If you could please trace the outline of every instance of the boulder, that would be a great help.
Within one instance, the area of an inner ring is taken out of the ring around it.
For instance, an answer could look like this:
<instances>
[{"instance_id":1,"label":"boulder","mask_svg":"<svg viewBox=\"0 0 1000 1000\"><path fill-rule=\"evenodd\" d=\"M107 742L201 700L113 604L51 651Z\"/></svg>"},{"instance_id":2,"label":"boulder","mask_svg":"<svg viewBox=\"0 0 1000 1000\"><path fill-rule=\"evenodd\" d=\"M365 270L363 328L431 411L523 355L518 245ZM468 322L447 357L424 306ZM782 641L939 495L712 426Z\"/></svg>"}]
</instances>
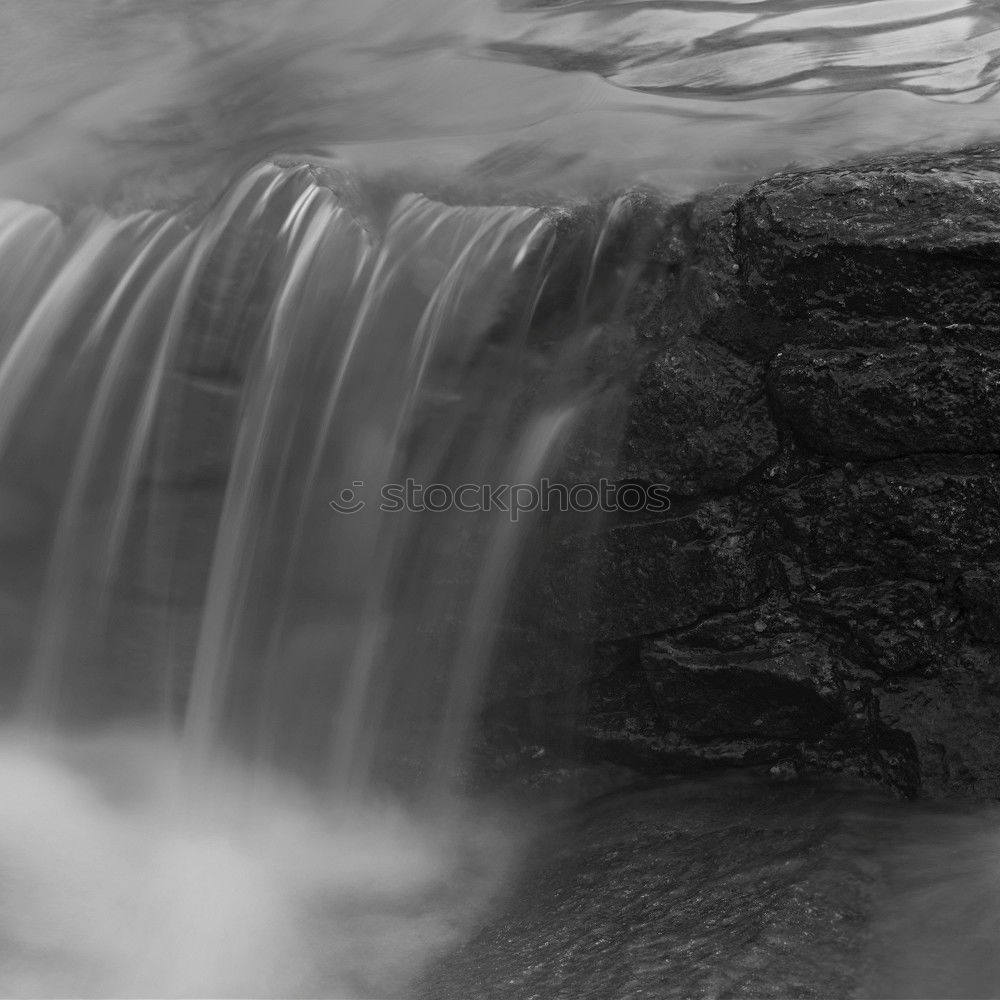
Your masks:
<instances>
[{"instance_id":1,"label":"boulder","mask_svg":"<svg viewBox=\"0 0 1000 1000\"><path fill-rule=\"evenodd\" d=\"M890 156L865 163L775 175L738 194L712 195L674 213L636 295L647 321L635 331L641 344L653 333L661 345L638 379L618 466L619 478L670 485L674 502L668 512L614 518L576 545L586 560L564 548L545 597L561 622L563 583L592 562L595 581L589 612L576 618L594 653L576 672L591 701L581 735L590 753L654 772L726 764L761 765L794 774L847 772L911 795L993 797L1000 795L1000 420L1000 148L984 146L953 153Z\"/></svg>"}]
</instances>

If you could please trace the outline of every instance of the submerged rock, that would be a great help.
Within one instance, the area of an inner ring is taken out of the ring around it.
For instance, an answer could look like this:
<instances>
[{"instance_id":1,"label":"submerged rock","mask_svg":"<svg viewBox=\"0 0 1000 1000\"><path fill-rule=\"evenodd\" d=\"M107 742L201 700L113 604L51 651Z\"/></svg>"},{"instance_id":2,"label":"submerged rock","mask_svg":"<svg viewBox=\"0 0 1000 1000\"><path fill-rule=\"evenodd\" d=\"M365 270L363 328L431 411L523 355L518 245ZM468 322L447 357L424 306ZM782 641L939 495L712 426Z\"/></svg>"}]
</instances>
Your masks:
<instances>
[{"instance_id":1,"label":"submerged rock","mask_svg":"<svg viewBox=\"0 0 1000 1000\"><path fill-rule=\"evenodd\" d=\"M880 892L884 878L882 860L872 856L871 840L896 833L901 824L892 803L846 791L787 782L777 776L766 782L684 781L603 796L575 810L546 842L539 844L527 872L476 937L429 969L416 995L443 1000L463 998L579 998L824 997L853 995L861 983L874 896Z\"/></svg>"}]
</instances>

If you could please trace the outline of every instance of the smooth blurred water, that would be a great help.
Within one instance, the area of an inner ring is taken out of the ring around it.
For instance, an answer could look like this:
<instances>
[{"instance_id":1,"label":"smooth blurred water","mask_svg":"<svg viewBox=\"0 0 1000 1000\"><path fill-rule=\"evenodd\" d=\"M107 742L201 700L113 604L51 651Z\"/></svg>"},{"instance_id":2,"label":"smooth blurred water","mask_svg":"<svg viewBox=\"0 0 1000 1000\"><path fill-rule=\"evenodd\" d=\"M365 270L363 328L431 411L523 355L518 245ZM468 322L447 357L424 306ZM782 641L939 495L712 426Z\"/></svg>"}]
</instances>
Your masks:
<instances>
[{"instance_id":1,"label":"smooth blurred water","mask_svg":"<svg viewBox=\"0 0 1000 1000\"><path fill-rule=\"evenodd\" d=\"M443 792L455 769L493 648L496 619L516 581L530 526L366 515L339 521L325 501L355 479L377 483L412 472L449 481L532 480L549 467L614 379L615 309L633 276L614 266L600 309L590 294L622 202L594 214L587 237L560 251L558 217L534 207L545 198L600 194L642 182L678 196L794 162L813 163L900 145L952 145L996 134L999 12L992 3L939 0L498 3L470 0L0 0L0 642L8 722L0 747L0 993L4 995L400 995L430 958L468 933L506 874L518 837L504 824L473 822ZM436 793L435 810L386 805L374 776L384 751ZM460 192L463 208L425 195Z\"/></svg>"},{"instance_id":2,"label":"smooth blurred water","mask_svg":"<svg viewBox=\"0 0 1000 1000\"><path fill-rule=\"evenodd\" d=\"M903 144L955 145L996 132L1000 10L987 0L868 0L819 4L797 0L679 0L675 2L499 2L492 0L127 0L5 0L0 6L0 64L5 97L0 103L0 194L37 200L90 199L129 202L141 208L209 189L269 153L337 150L368 171L460 176L469 186L587 192L644 180L683 193L728 180L746 179L791 162L813 163Z\"/></svg>"},{"instance_id":3,"label":"smooth blurred water","mask_svg":"<svg viewBox=\"0 0 1000 1000\"><path fill-rule=\"evenodd\" d=\"M538 515L483 509L393 507L382 502L389 485L532 484L560 463L562 450L606 397L625 398L611 357L627 329L617 315L637 268L617 255L629 240L629 200L617 199L573 227L567 213L531 207L449 205L411 192L367 200L336 163L261 162L240 174L208 208L111 213L93 206L60 216L24 201L0 200L0 490L7 512L0 529L3 664L0 792L16 802L0 819L0 995L396 996L435 952L458 936L495 890L517 834L465 821L454 792L507 603ZM384 802L391 791L398 829L387 837Z\"/></svg>"},{"instance_id":4,"label":"smooth blurred water","mask_svg":"<svg viewBox=\"0 0 1000 1000\"><path fill-rule=\"evenodd\" d=\"M442 817L416 815L385 799L346 804L325 801L284 773L248 772L240 762L218 756L192 786L181 747L169 735L144 729L110 729L98 735L41 739L7 731L0 740L0 792L6 805L0 825L0 995L7 997L262 997L398 997L427 962L460 941L509 873L521 835L499 816L456 811Z\"/></svg>"}]
</instances>

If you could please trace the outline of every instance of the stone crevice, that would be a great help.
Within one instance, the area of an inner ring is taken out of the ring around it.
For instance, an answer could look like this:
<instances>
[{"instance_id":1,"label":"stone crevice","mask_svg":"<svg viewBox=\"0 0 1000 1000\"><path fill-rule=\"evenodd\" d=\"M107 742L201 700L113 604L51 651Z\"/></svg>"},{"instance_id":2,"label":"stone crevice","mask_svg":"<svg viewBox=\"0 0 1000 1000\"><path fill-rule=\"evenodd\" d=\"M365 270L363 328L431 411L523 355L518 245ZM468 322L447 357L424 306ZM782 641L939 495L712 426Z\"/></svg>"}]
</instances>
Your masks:
<instances>
[{"instance_id":1,"label":"stone crevice","mask_svg":"<svg viewBox=\"0 0 1000 1000\"><path fill-rule=\"evenodd\" d=\"M779 173L742 193L725 192L696 201L684 216L682 272L660 303L662 346L638 379L619 464L621 478L669 484L675 504L666 519L614 523L587 552L595 582L588 612L574 617L576 633L596 647L578 662L603 684L583 731L589 749L655 771L698 765L788 766L799 774L846 773L914 795L1000 798L1000 410L1000 147L983 146L953 153L901 155L821 170ZM633 646L654 707L642 702L634 675L616 695L600 651L610 641Z\"/></svg>"}]
</instances>

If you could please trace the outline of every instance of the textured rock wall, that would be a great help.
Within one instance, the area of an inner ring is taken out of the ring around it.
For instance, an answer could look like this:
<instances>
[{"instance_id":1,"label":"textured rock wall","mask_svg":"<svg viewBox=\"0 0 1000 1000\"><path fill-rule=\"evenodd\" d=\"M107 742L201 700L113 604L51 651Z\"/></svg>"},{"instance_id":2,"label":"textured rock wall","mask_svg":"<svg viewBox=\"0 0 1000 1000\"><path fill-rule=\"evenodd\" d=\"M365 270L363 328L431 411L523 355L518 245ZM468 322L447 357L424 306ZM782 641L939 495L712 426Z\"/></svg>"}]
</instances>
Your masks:
<instances>
[{"instance_id":1,"label":"textured rock wall","mask_svg":"<svg viewBox=\"0 0 1000 1000\"><path fill-rule=\"evenodd\" d=\"M888 783L908 793L1000 796L1000 304L1000 152L984 147L951 155L903 156L852 167L776 175L737 195L715 196L684 210L680 231L676 218L649 257L650 299L657 302L662 348L641 374L622 452L618 478L669 484L674 504L666 516L622 518L593 539L597 594L582 629L597 646L585 735L593 751L656 770L711 762L768 764L779 772L842 771Z\"/></svg>"}]
</instances>

